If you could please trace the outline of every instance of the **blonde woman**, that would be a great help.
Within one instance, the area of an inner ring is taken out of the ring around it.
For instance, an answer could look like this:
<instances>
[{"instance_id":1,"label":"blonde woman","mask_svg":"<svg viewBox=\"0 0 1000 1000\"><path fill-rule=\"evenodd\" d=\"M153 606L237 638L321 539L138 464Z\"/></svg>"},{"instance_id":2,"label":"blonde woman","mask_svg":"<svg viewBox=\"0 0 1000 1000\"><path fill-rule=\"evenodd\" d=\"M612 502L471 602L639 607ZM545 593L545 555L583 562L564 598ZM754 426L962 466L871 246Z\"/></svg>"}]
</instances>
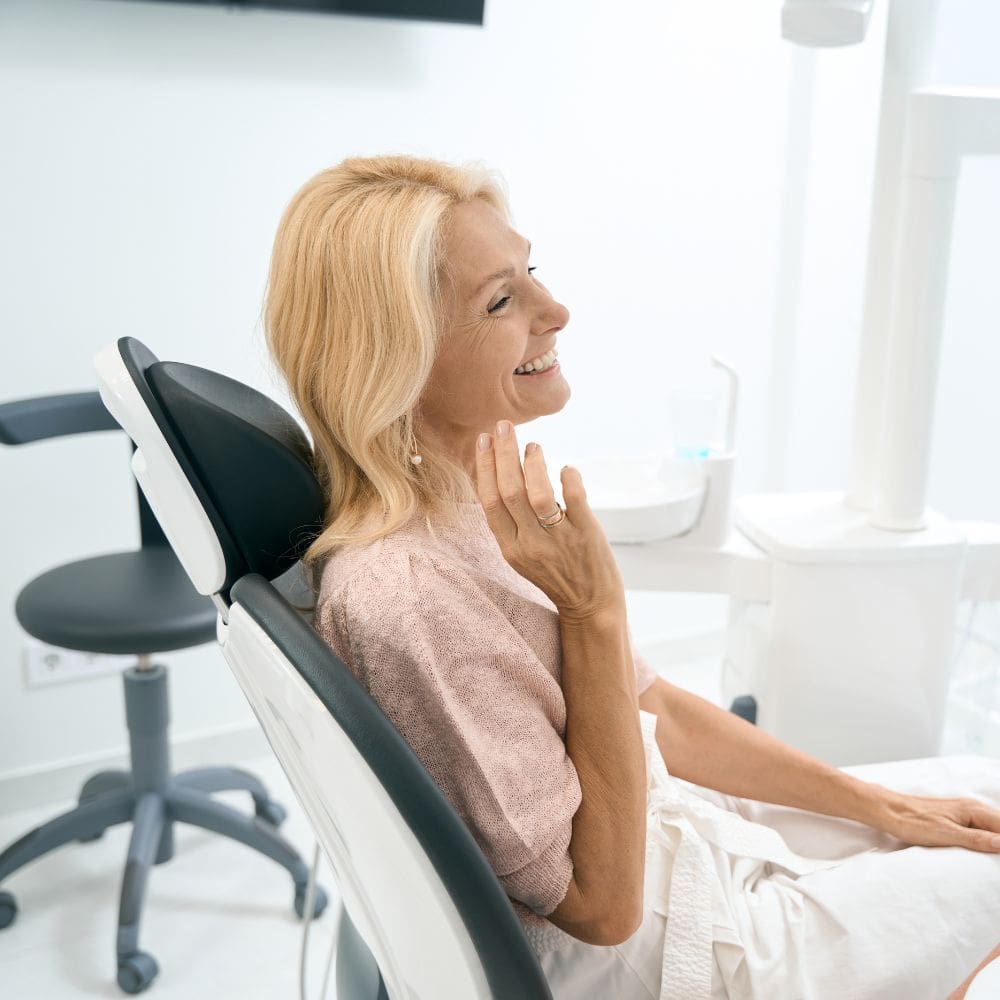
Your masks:
<instances>
[{"instance_id":1,"label":"blonde woman","mask_svg":"<svg viewBox=\"0 0 1000 1000\"><path fill-rule=\"evenodd\" d=\"M281 220L274 247L266 312L268 343L313 436L319 474L328 496L325 527L308 553L319 579L315 626L386 712L467 824L512 902L558 1000L737 997L773 1000L946 1000L1000 937L1000 761L958 756L837 769L783 744L754 726L657 677L632 644L621 576L577 470L562 468L560 505L541 448L529 444L522 458L515 427L564 408L571 389L555 357L570 315L534 274L528 241L512 227L503 188L486 170L406 157L351 158L313 178L297 193Z\"/></svg>"}]
</instances>

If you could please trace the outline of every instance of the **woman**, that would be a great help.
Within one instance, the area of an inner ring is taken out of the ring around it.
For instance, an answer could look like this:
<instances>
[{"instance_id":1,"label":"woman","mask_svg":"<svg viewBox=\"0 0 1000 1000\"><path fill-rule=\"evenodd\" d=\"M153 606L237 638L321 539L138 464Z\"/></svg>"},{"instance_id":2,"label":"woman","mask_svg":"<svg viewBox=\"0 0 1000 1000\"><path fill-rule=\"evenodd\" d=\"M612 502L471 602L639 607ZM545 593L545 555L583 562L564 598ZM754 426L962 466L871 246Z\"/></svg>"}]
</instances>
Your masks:
<instances>
[{"instance_id":1,"label":"woman","mask_svg":"<svg viewBox=\"0 0 1000 1000\"><path fill-rule=\"evenodd\" d=\"M794 750L741 719L659 679L634 648L627 624L624 587L611 549L590 507L579 471L567 466L559 473L565 509L557 502L540 447L529 445L522 460L513 426L562 409L571 393L554 357L569 315L531 272L528 242L513 229L499 182L482 170L405 157L349 159L307 182L287 208L276 236L265 314L270 348L313 435L319 475L328 493L326 525L308 554L320 574L316 627L387 713L469 827L511 899L557 998L709 998L943 1000L1000 938L1000 761L957 757L838 769Z\"/></svg>"}]
</instances>

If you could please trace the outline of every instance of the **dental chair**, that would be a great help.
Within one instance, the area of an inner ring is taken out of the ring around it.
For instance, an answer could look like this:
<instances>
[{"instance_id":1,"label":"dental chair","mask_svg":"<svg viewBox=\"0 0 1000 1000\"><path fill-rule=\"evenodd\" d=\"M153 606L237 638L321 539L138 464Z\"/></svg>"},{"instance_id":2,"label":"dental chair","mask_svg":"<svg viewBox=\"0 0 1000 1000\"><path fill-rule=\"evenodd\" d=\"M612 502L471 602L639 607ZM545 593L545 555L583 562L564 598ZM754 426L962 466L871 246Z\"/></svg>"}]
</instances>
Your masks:
<instances>
[{"instance_id":1,"label":"dental chair","mask_svg":"<svg viewBox=\"0 0 1000 1000\"><path fill-rule=\"evenodd\" d=\"M45 854L73 841L97 841L108 827L129 822L132 828L121 885L116 941L117 981L122 990L133 995L147 988L159 971L153 955L139 949L139 932L150 868L168 862L174 854L174 822L189 823L240 842L275 860L290 872L295 886L295 909L303 915L309 868L277 830L286 813L254 775L232 767L205 767L174 774L170 772L168 675L166 666L154 660L154 655L200 645L215 638L216 616L214 606L192 586L138 489L141 548L92 557L54 567L31 580L18 594L14 614L27 633L50 645L84 652L136 656L137 664L123 671L125 711L130 747L129 770L102 770L85 780L75 807L29 831L0 853L0 882ZM0 404L0 444L22 445L73 434L121 430L94 391L22 399ZM212 792L246 790L255 804L250 816L212 798ZM12 893L0 890L0 930L15 922L18 907ZM314 896L314 916L327 904L324 892Z\"/></svg>"},{"instance_id":2,"label":"dental chair","mask_svg":"<svg viewBox=\"0 0 1000 1000\"><path fill-rule=\"evenodd\" d=\"M189 365L159 361L137 340L123 337L96 358L102 399L137 445L132 467L152 508L197 591L213 598L219 615L218 636L223 651L315 831L343 896L337 939L337 1000L552 1000L547 982L508 899L473 837L402 737L346 666L313 630L304 616L269 582L293 568L321 526L324 499L312 471L312 452L302 431L290 415L262 394L223 375Z\"/></svg>"}]
</instances>

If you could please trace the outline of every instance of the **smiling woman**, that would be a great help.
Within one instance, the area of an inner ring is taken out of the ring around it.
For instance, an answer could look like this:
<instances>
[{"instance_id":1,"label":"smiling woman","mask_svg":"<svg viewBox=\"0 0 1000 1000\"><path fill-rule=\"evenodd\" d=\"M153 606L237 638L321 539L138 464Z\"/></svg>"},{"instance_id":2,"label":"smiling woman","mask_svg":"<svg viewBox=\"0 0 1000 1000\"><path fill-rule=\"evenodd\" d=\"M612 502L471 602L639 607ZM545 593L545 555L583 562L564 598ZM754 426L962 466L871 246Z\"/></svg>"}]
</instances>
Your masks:
<instances>
[{"instance_id":1,"label":"smiling woman","mask_svg":"<svg viewBox=\"0 0 1000 1000\"><path fill-rule=\"evenodd\" d=\"M508 216L506 197L499 180L480 167L459 169L446 164L403 157L352 158L311 178L295 195L281 219L273 249L265 314L268 343L313 437L317 476L329 495L324 530L309 551L315 560L343 545L383 537L410 520L419 509L430 517L450 500L467 500L473 495L467 474L432 436L417 443L417 406L442 346L444 332L438 320L442 290L441 240L444 220L452 206L474 200L490 207L500 219ZM385 522L372 527L368 516L378 506ZM423 458L418 468L408 460L416 452Z\"/></svg>"},{"instance_id":2,"label":"smiling woman","mask_svg":"<svg viewBox=\"0 0 1000 1000\"><path fill-rule=\"evenodd\" d=\"M558 364L532 377L516 374L531 364L531 371L544 368L541 359L553 352L557 334L568 324L569 310L555 300L528 265L530 243L515 231L501 213L485 201L475 200L453 206L447 218L442 246L441 291L442 342L439 357L420 401L420 439L440 441L461 463L473 483L477 474L473 444L479 432L490 432L498 419L506 418L516 425L562 410L571 393Z\"/></svg>"},{"instance_id":3,"label":"smiling woman","mask_svg":"<svg viewBox=\"0 0 1000 1000\"><path fill-rule=\"evenodd\" d=\"M894 762L840 770L808 756L739 718L658 678L631 641L621 573L576 469L560 471L565 509L557 500L539 447L521 456L514 426L560 410L571 395L554 353L570 316L529 267L530 243L512 227L500 183L486 171L403 157L350 160L313 178L292 200L276 236L266 314L269 343L310 429L326 498L325 528L306 557L319 572L315 627L382 708L468 826L519 916L557 1000L698 1000L759 997L941 1000L996 943L996 901L1000 896L1000 761L973 757Z\"/></svg>"}]
</instances>

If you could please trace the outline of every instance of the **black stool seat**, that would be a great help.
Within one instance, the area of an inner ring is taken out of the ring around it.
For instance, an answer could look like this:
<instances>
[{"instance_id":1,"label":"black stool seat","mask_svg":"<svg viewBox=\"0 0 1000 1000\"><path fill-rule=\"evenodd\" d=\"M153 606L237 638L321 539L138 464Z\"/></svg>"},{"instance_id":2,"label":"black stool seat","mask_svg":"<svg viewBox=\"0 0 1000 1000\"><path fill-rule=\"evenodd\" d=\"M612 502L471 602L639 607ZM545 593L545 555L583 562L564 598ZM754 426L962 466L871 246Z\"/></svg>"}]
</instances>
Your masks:
<instances>
[{"instance_id":1,"label":"black stool seat","mask_svg":"<svg viewBox=\"0 0 1000 1000\"><path fill-rule=\"evenodd\" d=\"M196 592L169 545L152 545L138 550L93 557L59 566L38 576L21 590L16 601L16 618L29 634L51 645L81 651L112 654L147 654L187 648L215 639L217 611L211 600Z\"/></svg>"}]
</instances>

